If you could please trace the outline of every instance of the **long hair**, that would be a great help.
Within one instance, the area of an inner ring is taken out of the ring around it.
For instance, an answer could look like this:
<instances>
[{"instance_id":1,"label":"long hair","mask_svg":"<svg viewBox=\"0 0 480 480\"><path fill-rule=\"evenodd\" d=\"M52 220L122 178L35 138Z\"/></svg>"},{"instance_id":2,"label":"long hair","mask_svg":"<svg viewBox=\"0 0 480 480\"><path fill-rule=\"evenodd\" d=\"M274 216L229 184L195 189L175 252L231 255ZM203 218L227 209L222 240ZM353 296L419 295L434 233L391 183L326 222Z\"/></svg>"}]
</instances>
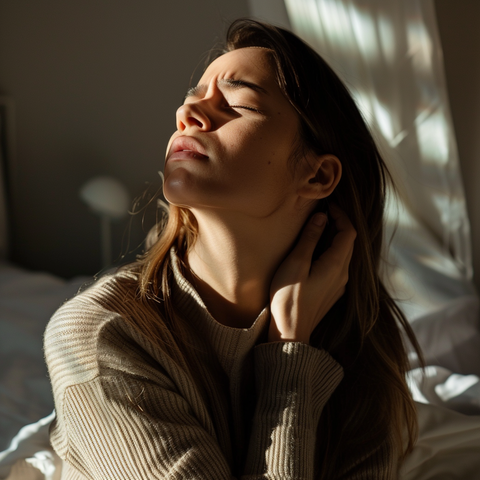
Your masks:
<instances>
[{"instance_id":1,"label":"long hair","mask_svg":"<svg viewBox=\"0 0 480 480\"><path fill-rule=\"evenodd\" d=\"M369 130L352 97L340 79L318 54L295 35L283 29L248 19L234 21L229 29L224 53L246 47L264 47L270 49L278 85L299 116L301 126L297 148L292 159L292 169L310 151L319 154L333 154L341 160L343 175L330 198L346 212L357 232L345 294L322 320L312 335L311 342L325 349L344 367L345 377L326 406L321 422L320 449L328 460L322 462L322 478L330 478L350 456L385 441L391 442L400 462L412 448L418 431L416 410L405 379L409 364L401 329L422 358L421 352L411 327L383 285L379 275L383 236L383 217L387 184L391 178ZM162 297L171 328L176 329L175 308L169 297L170 248L175 245L180 258L184 257L195 241L197 230L195 218L187 209L171 205L167 222L157 230L158 238L140 261L139 289L142 296Z\"/></svg>"}]
</instances>

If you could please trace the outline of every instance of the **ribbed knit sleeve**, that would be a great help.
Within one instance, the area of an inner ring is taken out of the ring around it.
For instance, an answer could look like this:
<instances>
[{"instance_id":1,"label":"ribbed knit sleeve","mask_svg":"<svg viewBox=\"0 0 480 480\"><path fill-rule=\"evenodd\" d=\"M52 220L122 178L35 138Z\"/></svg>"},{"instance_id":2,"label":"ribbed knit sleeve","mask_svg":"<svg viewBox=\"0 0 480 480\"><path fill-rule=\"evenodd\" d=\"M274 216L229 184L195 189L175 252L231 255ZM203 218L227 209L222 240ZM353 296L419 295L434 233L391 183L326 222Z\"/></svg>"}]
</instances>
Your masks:
<instances>
[{"instance_id":1,"label":"ribbed knit sleeve","mask_svg":"<svg viewBox=\"0 0 480 480\"><path fill-rule=\"evenodd\" d=\"M204 403L189 375L166 356L155 359L131 339L122 328L126 323L120 316L79 300L73 300L60 309L50 321L45 336L45 352L53 389L57 416L52 426L51 441L56 451L69 465L67 478L108 479L231 479L230 468L221 451Z\"/></svg>"},{"instance_id":2,"label":"ribbed knit sleeve","mask_svg":"<svg viewBox=\"0 0 480 480\"><path fill-rule=\"evenodd\" d=\"M162 321L157 312L139 304L115 278L98 284L61 307L50 321L45 334L45 354L52 384L57 415L51 430L51 441L54 448L67 465L62 476L62 480L138 480L142 479L251 480L313 480L317 429L324 406L343 378L343 369L327 352L299 343L265 343L255 346L253 333L211 324L222 336L212 336L205 323L202 335L193 336L189 362L202 365L201 378L194 379L186 364L173 359L167 352L133 327L130 316L146 315L153 323ZM353 465L346 465L341 479L384 479L382 461L385 451L381 449L366 454ZM243 410L247 399L238 387L247 378L255 379L252 409ZM204 337L222 345L222 364L212 352L212 344L202 344ZM230 368L228 351L235 360ZM252 423L252 428L242 423L242 418ZM239 450L245 451L246 455L231 455ZM249 370L254 376L243 376ZM194 321L193 312L187 320Z\"/></svg>"},{"instance_id":3,"label":"ribbed knit sleeve","mask_svg":"<svg viewBox=\"0 0 480 480\"><path fill-rule=\"evenodd\" d=\"M153 374L151 357L143 357L125 340L123 332L117 336L121 317L83 304L80 312L68 303L54 316L46 332L45 350L54 392L57 415L51 434L52 443L61 457L73 467L68 470L73 478L79 474L90 479L233 479L232 471L218 443L217 435L208 421L201 397L189 383L188 375L175 370L175 366L159 363ZM314 423L318 421L322 406L341 377L341 368L325 353L302 344L273 344L259 346L255 356L259 394L244 479L310 479L314 440ZM111 345L101 349L95 341ZM97 359L92 353L92 347L97 350Z\"/></svg>"},{"instance_id":4,"label":"ribbed knit sleeve","mask_svg":"<svg viewBox=\"0 0 480 480\"><path fill-rule=\"evenodd\" d=\"M301 343L268 343L255 347L256 381L258 396L246 469L246 478L259 478L261 471L265 472L264 479L313 479L314 471L314 452L317 427L323 407L343 377L343 370L328 353Z\"/></svg>"}]
</instances>

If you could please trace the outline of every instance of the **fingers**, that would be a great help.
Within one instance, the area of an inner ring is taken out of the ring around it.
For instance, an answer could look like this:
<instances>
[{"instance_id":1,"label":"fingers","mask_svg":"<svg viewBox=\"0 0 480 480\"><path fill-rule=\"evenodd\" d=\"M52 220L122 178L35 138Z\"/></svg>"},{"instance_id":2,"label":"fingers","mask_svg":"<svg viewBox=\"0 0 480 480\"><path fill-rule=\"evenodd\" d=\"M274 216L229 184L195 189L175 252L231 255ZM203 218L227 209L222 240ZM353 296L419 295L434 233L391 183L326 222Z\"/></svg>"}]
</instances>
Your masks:
<instances>
[{"instance_id":1,"label":"fingers","mask_svg":"<svg viewBox=\"0 0 480 480\"><path fill-rule=\"evenodd\" d=\"M299 260L309 262L305 264L310 267L312 257L316 246L326 226L327 216L323 213L317 213L312 216L303 229L299 239L291 255Z\"/></svg>"},{"instance_id":2,"label":"fingers","mask_svg":"<svg viewBox=\"0 0 480 480\"><path fill-rule=\"evenodd\" d=\"M335 222L335 225L337 232L332 242L332 247L340 254L348 255L348 261L349 261L353 252L354 243L357 233L350 220L346 214L336 204L331 204L329 210L332 218Z\"/></svg>"},{"instance_id":3,"label":"fingers","mask_svg":"<svg viewBox=\"0 0 480 480\"><path fill-rule=\"evenodd\" d=\"M346 214L337 205L330 205L329 211L332 219L335 223L335 227L337 232L330 246L312 265L312 272L322 276L325 272L325 268L331 268L340 275L348 279L348 271L350 262L353 254L356 235L356 231Z\"/></svg>"},{"instance_id":4,"label":"fingers","mask_svg":"<svg viewBox=\"0 0 480 480\"><path fill-rule=\"evenodd\" d=\"M272 321L269 333L269 342L274 338L286 339L307 343L312 332L324 316L345 292L345 287L348 282L349 266L353 251L356 232L347 215L339 207L331 206L330 211L332 222L327 228L332 228L332 234L336 233L331 246L312 263L312 257L316 246L326 227L326 214L316 213L305 225L293 250L277 270L271 285L271 305Z\"/></svg>"}]
</instances>

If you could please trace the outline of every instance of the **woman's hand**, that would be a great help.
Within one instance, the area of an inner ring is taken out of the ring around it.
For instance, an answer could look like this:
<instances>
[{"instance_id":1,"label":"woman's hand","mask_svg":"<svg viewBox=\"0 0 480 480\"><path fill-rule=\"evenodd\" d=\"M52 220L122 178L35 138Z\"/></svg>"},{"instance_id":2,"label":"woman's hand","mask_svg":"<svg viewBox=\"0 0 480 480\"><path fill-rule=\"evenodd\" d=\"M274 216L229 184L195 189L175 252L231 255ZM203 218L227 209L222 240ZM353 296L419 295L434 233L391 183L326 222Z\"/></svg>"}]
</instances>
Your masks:
<instances>
[{"instance_id":1,"label":"woman's hand","mask_svg":"<svg viewBox=\"0 0 480 480\"><path fill-rule=\"evenodd\" d=\"M334 238L332 244L317 260L312 263L313 252L325 228L326 214L316 213L306 224L295 247L279 267L272 281L270 292L271 319L268 338L268 342L287 341L309 343L312 332L325 315L344 293L348 278L348 270L353 250L356 232L346 214L337 206L331 205L329 210L338 232Z\"/></svg>"}]
</instances>

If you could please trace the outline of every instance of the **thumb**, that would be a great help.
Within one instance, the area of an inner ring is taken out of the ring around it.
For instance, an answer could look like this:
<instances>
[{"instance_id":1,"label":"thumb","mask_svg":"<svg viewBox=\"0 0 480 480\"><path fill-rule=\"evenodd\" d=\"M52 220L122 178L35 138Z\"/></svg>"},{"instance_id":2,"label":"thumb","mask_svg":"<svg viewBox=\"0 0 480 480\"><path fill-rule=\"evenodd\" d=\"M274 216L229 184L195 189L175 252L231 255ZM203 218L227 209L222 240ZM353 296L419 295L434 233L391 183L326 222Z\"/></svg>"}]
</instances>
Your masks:
<instances>
[{"instance_id":1,"label":"thumb","mask_svg":"<svg viewBox=\"0 0 480 480\"><path fill-rule=\"evenodd\" d=\"M295 255L309 260L309 265L310 265L314 250L325 228L327 217L324 213L315 213L306 224L294 249Z\"/></svg>"}]
</instances>

